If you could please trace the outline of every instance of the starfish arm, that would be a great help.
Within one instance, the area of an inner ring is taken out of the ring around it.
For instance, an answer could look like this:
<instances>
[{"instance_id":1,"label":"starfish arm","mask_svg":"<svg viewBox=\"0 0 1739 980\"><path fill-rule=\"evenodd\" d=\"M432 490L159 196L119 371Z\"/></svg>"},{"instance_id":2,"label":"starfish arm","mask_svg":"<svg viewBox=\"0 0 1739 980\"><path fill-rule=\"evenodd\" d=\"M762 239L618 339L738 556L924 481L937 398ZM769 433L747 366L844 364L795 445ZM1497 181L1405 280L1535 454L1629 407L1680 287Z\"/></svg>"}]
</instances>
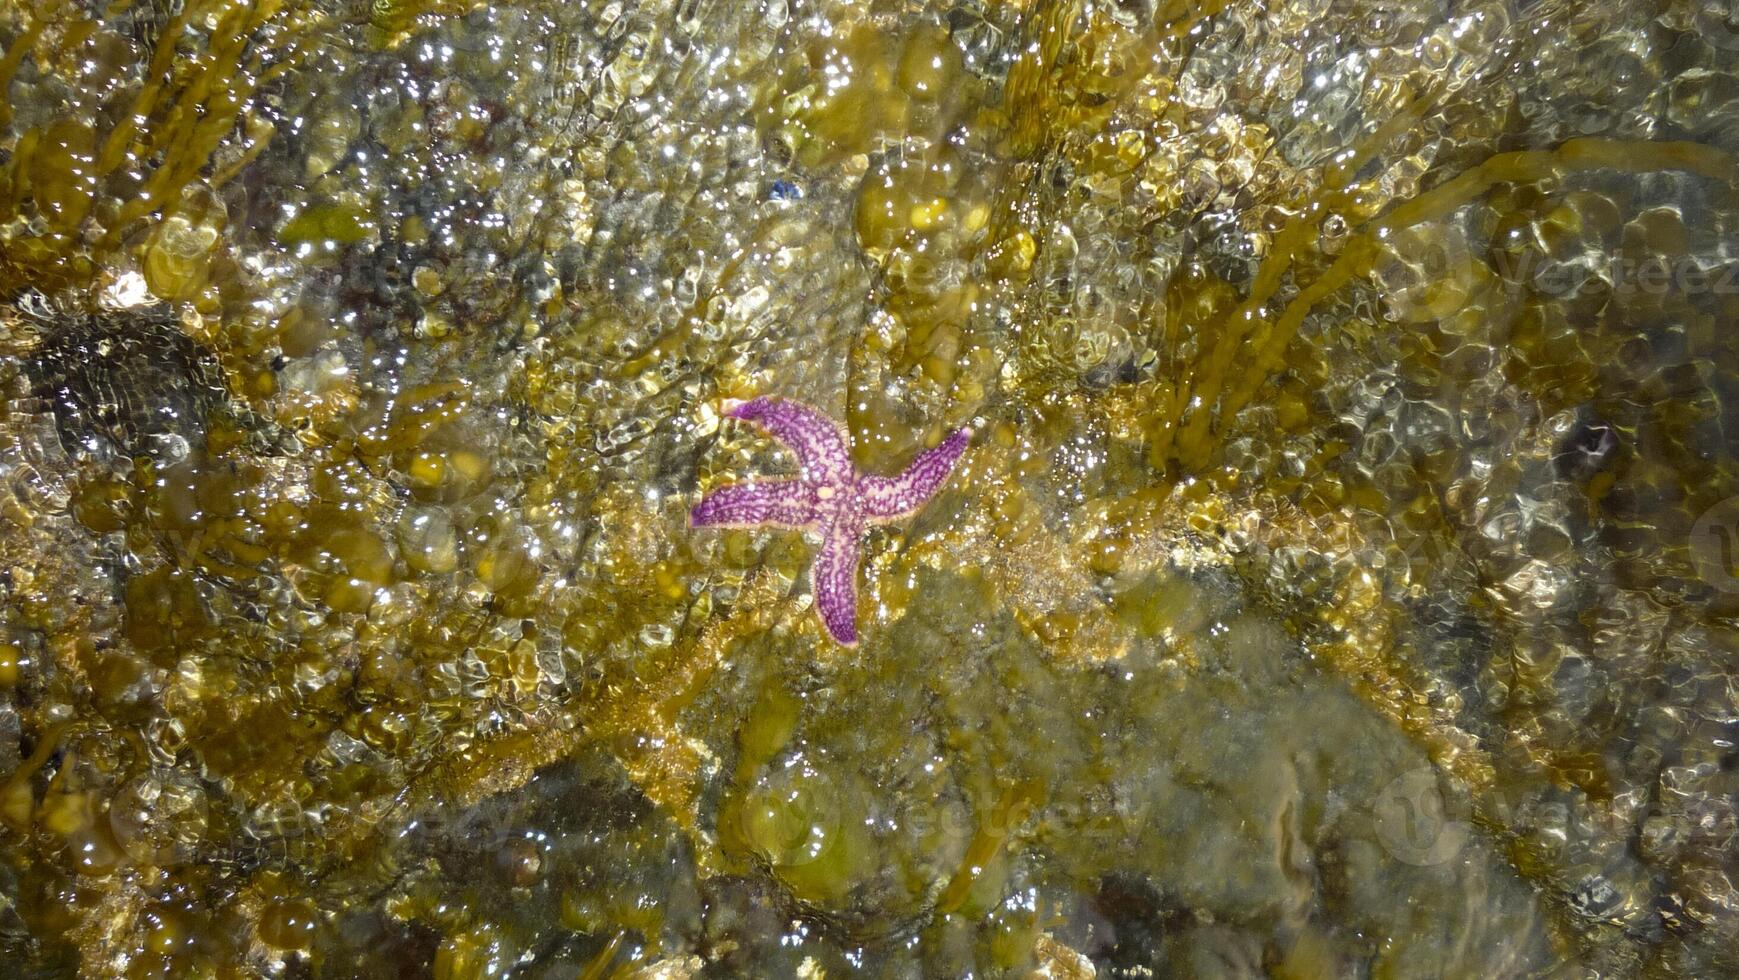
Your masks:
<instances>
[{"instance_id":1,"label":"starfish arm","mask_svg":"<svg viewBox=\"0 0 1739 980\"><path fill-rule=\"evenodd\" d=\"M705 496L692 510L690 516L690 527L749 527L765 525L802 526L812 521L814 509L811 492L797 480L752 481L722 487Z\"/></svg>"},{"instance_id":2,"label":"starfish arm","mask_svg":"<svg viewBox=\"0 0 1739 980\"><path fill-rule=\"evenodd\" d=\"M962 428L937 445L919 454L897 477L867 476L858 481L858 495L866 518L873 521L889 521L909 516L922 507L945 483L971 438L971 430Z\"/></svg>"},{"instance_id":3,"label":"starfish arm","mask_svg":"<svg viewBox=\"0 0 1739 980\"><path fill-rule=\"evenodd\" d=\"M730 412L731 416L756 423L793 451L797 456L803 481L817 485L845 485L851 477L853 470L849 447L844 432L832 419L801 403L760 397L738 406Z\"/></svg>"},{"instance_id":4,"label":"starfish arm","mask_svg":"<svg viewBox=\"0 0 1739 980\"><path fill-rule=\"evenodd\" d=\"M856 617L857 599L856 581L859 558L858 528L847 521L838 521L830 527L812 568L812 576L816 610L828 633L841 645L851 647L857 643Z\"/></svg>"}]
</instances>

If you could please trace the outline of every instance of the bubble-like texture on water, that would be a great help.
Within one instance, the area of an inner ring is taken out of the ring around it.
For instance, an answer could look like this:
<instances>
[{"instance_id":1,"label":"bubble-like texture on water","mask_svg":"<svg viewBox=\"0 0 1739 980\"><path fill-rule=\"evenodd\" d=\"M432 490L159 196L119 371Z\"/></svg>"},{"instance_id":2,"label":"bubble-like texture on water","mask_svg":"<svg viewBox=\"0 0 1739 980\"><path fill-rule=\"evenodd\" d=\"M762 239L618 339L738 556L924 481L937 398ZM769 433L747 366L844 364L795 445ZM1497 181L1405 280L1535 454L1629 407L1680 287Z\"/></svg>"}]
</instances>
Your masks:
<instances>
[{"instance_id":1,"label":"bubble-like texture on water","mask_svg":"<svg viewBox=\"0 0 1739 980\"><path fill-rule=\"evenodd\" d=\"M1719 974L1736 970L1735 571L1738 65L1721 4L1411 3L707 3L186 2L0 10L0 880L0 962L24 972L143 976L1258 975ZM815 540L796 530L691 528L696 500L744 479L794 476L799 461L728 411L764 394L812 404L847 428L857 469L886 476L962 427L974 433L949 482L914 516L863 537L854 650L834 645L813 616Z\"/></svg>"}]
</instances>

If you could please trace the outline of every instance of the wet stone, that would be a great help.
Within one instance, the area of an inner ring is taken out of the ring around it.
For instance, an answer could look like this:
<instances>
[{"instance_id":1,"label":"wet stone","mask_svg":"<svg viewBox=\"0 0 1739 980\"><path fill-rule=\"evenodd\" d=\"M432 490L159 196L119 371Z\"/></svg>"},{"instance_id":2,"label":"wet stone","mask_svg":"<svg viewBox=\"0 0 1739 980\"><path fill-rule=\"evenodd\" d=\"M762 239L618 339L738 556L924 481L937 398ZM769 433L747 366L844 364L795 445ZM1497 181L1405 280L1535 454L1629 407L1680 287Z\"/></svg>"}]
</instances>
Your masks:
<instances>
[{"instance_id":1,"label":"wet stone","mask_svg":"<svg viewBox=\"0 0 1739 980\"><path fill-rule=\"evenodd\" d=\"M162 461L175 462L205 448L208 415L228 400L222 374L214 357L183 332L173 311L164 305L144 309L58 316L43 325L43 338L25 365L35 396L46 401L53 412L60 443L69 456L112 460L146 456Z\"/></svg>"}]
</instances>

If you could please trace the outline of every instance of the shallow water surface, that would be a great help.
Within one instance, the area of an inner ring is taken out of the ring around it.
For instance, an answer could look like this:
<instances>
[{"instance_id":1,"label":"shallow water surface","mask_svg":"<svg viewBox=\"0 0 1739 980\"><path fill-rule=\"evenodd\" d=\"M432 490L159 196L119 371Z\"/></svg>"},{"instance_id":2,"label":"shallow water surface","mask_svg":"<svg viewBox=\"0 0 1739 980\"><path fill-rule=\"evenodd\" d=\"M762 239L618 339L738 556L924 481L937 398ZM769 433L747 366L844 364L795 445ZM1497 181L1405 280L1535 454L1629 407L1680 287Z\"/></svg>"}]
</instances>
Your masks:
<instances>
[{"instance_id":1,"label":"shallow water surface","mask_svg":"<svg viewBox=\"0 0 1739 980\"><path fill-rule=\"evenodd\" d=\"M1739 22L1720 0L1647 3L1095 0L824 3L121 0L0 4L0 974L25 977L1372 977L1739 976L1739 184ZM885 514L852 496L967 428L969 445L933 451ZM742 407L765 396L835 419L799 434Z\"/></svg>"}]
</instances>

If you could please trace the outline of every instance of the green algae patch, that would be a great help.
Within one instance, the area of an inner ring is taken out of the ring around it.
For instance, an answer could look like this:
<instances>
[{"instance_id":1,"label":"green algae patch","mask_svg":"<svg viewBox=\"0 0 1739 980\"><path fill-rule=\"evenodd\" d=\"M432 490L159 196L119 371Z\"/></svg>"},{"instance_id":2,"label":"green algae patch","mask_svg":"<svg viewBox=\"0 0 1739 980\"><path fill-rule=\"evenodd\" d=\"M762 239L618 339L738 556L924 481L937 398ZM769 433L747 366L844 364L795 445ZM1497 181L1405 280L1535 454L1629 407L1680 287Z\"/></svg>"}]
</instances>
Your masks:
<instances>
[{"instance_id":1,"label":"green algae patch","mask_svg":"<svg viewBox=\"0 0 1739 980\"><path fill-rule=\"evenodd\" d=\"M310 207L283 224L277 232L277 239L287 247L314 246L352 245L368 240L378 233L372 218L366 210L358 206L330 204Z\"/></svg>"}]
</instances>

